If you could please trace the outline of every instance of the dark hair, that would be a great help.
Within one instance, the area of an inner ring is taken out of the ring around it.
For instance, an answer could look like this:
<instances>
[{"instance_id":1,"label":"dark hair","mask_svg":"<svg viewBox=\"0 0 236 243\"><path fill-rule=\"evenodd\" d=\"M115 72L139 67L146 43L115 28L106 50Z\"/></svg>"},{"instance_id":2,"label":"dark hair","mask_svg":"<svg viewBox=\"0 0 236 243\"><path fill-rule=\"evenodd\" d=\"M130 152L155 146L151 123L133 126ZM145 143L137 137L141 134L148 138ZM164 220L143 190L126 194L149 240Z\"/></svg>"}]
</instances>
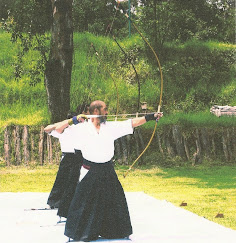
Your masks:
<instances>
[{"instance_id":1,"label":"dark hair","mask_svg":"<svg viewBox=\"0 0 236 243\"><path fill-rule=\"evenodd\" d=\"M87 113L89 109L89 105L84 103L82 103L82 104L77 106L76 110L77 114L82 114L83 112Z\"/></svg>"},{"instance_id":2,"label":"dark hair","mask_svg":"<svg viewBox=\"0 0 236 243\"><path fill-rule=\"evenodd\" d=\"M69 111L67 114L67 119L73 118L73 117L77 115L77 113L72 111Z\"/></svg>"},{"instance_id":3,"label":"dark hair","mask_svg":"<svg viewBox=\"0 0 236 243\"><path fill-rule=\"evenodd\" d=\"M90 114L93 114L94 110L97 109L100 111L102 106L103 106L103 103L105 102L101 101L97 100L97 101L92 102L89 107L89 110Z\"/></svg>"}]
</instances>

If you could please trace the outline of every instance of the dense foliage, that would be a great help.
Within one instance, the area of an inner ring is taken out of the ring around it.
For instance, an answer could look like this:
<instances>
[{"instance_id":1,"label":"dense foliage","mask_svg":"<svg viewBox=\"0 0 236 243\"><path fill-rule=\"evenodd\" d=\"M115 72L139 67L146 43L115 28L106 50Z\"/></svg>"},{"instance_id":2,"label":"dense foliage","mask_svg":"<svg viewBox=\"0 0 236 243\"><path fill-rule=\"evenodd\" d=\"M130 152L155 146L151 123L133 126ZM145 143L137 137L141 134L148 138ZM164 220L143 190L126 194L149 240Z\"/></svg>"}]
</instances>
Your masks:
<instances>
[{"instance_id":1,"label":"dense foliage","mask_svg":"<svg viewBox=\"0 0 236 243\"><path fill-rule=\"evenodd\" d=\"M235 46L214 42L191 41L181 45L170 43L165 44L165 56L160 57L164 76L163 111L167 114L173 114L177 112L208 112L212 104L227 105L236 105L236 96L235 71L233 67L233 57ZM71 109L75 110L78 104L87 103L95 99L102 99L109 103L110 113L114 113L117 99L113 81L108 72L113 76L118 86L120 112L128 112L132 113L137 111L136 107L138 92L138 87L134 71L122 52L111 38L96 36L88 33L80 34L75 32L74 39L75 50L74 57L74 64L72 72L71 97ZM21 76L16 79L14 73L14 66L20 46L11 43L9 35L2 31L0 35L1 51L0 59L1 63L0 71L1 115L1 124L37 124L49 122L46 99L46 94L42 73L40 77L40 82L32 85L30 81L30 71L35 60L40 57L39 52L35 50L27 53L22 60L21 69ZM149 110L155 110L159 101L160 89L160 75L156 64L149 59L144 43L139 36L134 36L118 41L134 61L141 83L141 102L147 101ZM91 43L96 47L100 60L96 56L92 48Z\"/></svg>"},{"instance_id":2,"label":"dense foliage","mask_svg":"<svg viewBox=\"0 0 236 243\"><path fill-rule=\"evenodd\" d=\"M235 48L234 44L227 44L234 41L234 1L228 0L175 1L163 0L131 1L131 16L142 32L148 39L156 51L160 59L164 75L164 86L163 107L164 111L170 114L178 112L207 111L212 104L229 105L235 105L236 91L234 62ZM76 0L73 4L73 11L75 38L74 63L71 86L71 109L75 109L78 104L87 103L94 99L102 99L110 103L111 112L115 112L117 97L113 78L118 85L120 112L136 112L138 92L137 78L130 64L130 59L136 67L141 84L141 101L147 101L150 110L157 109L158 100L160 92L160 75L153 55L131 26L132 37L128 39L128 22L124 14L128 12L128 1L119 3L109 0L98 1ZM25 115L37 109L44 118L36 119L37 123L43 120L48 121L48 114L46 106L46 95L43 84L44 80L45 64L48 60L50 44L49 45L52 16L52 10L50 1L27 0L5 1L1 2L0 15L3 21L1 27L11 34L1 33L1 60L2 60L0 85L3 111L2 120L14 118L12 123L21 121L19 114ZM127 57L122 53L112 39L101 37L110 33L116 36L127 53ZM96 58L90 44L94 43L101 59ZM17 43L10 45L9 40L11 39Z\"/></svg>"},{"instance_id":3,"label":"dense foliage","mask_svg":"<svg viewBox=\"0 0 236 243\"><path fill-rule=\"evenodd\" d=\"M150 1L142 0L143 5L138 10L139 22L145 32L153 41L154 46L161 48L165 42L172 41L176 41L183 42L194 39L201 40L215 40L233 43L235 40L234 21L235 11L234 13L235 1L211 1L201 0L197 1L189 0L178 1L180 0L164 1L152 0Z\"/></svg>"}]
</instances>

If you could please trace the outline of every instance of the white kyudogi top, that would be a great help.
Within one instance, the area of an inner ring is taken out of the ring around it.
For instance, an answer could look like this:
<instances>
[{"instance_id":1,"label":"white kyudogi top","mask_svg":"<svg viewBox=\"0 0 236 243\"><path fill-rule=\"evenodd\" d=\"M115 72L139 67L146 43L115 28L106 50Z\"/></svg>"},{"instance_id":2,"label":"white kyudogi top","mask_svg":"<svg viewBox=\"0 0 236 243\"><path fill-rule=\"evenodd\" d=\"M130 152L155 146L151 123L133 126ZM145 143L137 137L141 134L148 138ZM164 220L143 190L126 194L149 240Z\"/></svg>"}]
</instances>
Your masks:
<instances>
[{"instance_id":1,"label":"white kyudogi top","mask_svg":"<svg viewBox=\"0 0 236 243\"><path fill-rule=\"evenodd\" d=\"M58 138L60 143L61 149L62 152L67 153L74 153L74 144L72 139L71 139L73 132L73 126L76 126L74 125L71 126L65 129L63 133L58 133L58 132L54 130L48 134L51 135L54 137Z\"/></svg>"},{"instance_id":2,"label":"white kyudogi top","mask_svg":"<svg viewBox=\"0 0 236 243\"><path fill-rule=\"evenodd\" d=\"M129 134L133 134L132 120L120 121L115 121L103 123L100 124L100 129L99 134L93 124L90 120L86 122L78 124L73 127L73 133L70 135L74 138L75 149L81 150L83 156L86 160L97 163L104 163L110 161L114 155L114 141L121 137Z\"/></svg>"}]
</instances>

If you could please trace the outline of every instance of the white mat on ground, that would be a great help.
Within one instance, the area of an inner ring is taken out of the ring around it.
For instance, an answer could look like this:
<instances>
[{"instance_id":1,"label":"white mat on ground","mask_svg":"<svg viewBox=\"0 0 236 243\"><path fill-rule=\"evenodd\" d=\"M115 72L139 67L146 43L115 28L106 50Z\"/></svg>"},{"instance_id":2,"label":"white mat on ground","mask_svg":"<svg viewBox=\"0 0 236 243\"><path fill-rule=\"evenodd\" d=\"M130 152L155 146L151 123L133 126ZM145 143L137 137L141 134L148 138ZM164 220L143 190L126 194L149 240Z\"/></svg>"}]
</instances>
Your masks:
<instances>
[{"instance_id":1,"label":"white mat on ground","mask_svg":"<svg viewBox=\"0 0 236 243\"><path fill-rule=\"evenodd\" d=\"M111 240L100 239L95 242L105 242L124 243L128 242L141 243L210 243L232 243L236 242L236 231L222 226L194 214L182 208L177 207L170 203L163 200L158 200L149 196L142 192L128 192L126 195L130 212L133 229L133 235L130 236L130 240L121 240L123 239ZM69 240L64 234L64 229L65 223L57 224L58 219L57 210L29 210L33 208L37 209L47 207L46 202L48 197L48 193L0 193L0 242L7 243L64 243Z\"/></svg>"}]
</instances>

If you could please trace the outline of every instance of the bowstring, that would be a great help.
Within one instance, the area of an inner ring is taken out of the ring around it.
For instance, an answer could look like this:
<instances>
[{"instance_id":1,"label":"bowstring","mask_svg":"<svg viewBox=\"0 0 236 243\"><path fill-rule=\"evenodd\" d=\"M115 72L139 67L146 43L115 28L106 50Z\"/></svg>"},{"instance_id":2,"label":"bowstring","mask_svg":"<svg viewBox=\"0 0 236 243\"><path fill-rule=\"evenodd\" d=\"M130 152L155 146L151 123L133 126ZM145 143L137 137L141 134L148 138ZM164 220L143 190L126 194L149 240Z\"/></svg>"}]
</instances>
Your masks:
<instances>
[{"instance_id":1,"label":"bowstring","mask_svg":"<svg viewBox=\"0 0 236 243\"><path fill-rule=\"evenodd\" d=\"M125 51L121 46L115 37L114 35L113 38L115 42L118 46L124 55L125 57L129 62L132 66L132 67L134 70L136 77L136 78L138 85L138 92L137 107L137 111L139 111L140 104L140 100L141 86L139 77L136 69L133 62L132 61L128 56L128 55Z\"/></svg>"},{"instance_id":2,"label":"bowstring","mask_svg":"<svg viewBox=\"0 0 236 243\"><path fill-rule=\"evenodd\" d=\"M161 83L160 96L159 100L158 111L156 112L160 112L161 108L162 99L163 89L163 75L161 66L160 61L156 53L153 48L148 41L143 35L137 27L133 22L127 13L125 15L130 21L136 30L144 41L149 47L153 53L155 57L156 58L160 73ZM127 171L123 174L124 178L126 177L129 172L138 161L142 155L143 155L150 145L152 141L156 131L157 126L157 122L156 121L155 126L153 132L149 141L146 147L145 148L137 158L132 164ZM125 12L123 8L122 10Z\"/></svg>"}]
</instances>

